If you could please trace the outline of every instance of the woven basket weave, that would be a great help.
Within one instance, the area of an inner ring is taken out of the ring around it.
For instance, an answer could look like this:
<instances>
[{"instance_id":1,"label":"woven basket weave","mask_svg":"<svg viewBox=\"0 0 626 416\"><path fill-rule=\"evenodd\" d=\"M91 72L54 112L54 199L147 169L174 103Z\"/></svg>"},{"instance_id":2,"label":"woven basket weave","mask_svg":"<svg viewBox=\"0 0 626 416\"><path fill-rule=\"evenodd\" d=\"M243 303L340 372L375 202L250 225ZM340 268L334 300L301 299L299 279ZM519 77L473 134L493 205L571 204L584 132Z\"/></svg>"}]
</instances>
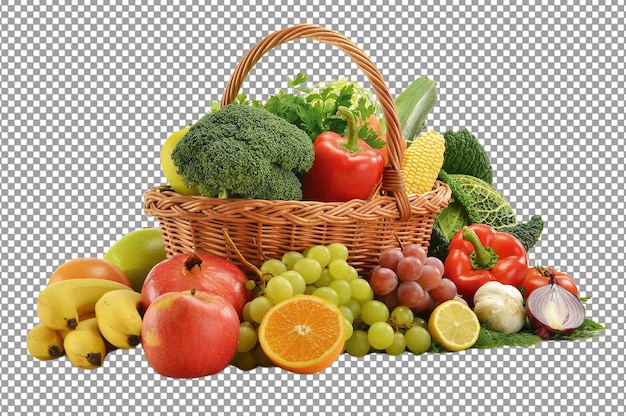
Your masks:
<instances>
[{"instance_id":1,"label":"woven basket weave","mask_svg":"<svg viewBox=\"0 0 626 416\"><path fill-rule=\"evenodd\" d=\"M428 246L436 213L448 205L451 193L447 184L437 181L431 191L418 195L406 193L401 169L403 153L401 129L394 101L379 71L364 52L348 39L334 31L310 24L303 24L282 29L269 35L254 46L237 65L224 91L221 104L225 106L234 100L249 72L263 55L282 43L308 38L336 46L349 56L367 77L381 106L386 120L389 162L385 169L379 193L369 200L356 200L340 203L328 203L313 201L279 201L211 198L176 194L169 186L156 187L144 193L145 213L158 219L168 256L179 253L203 250L226 258L244 267L223 234L226 230L245 259L258 266L267 258L279 258L288 250L302 250L308 246L336 242L344 243L350 251L349 261L363 276L376 264L379 253L385 248L412 243Z\"/></svg>"}]
</instances>

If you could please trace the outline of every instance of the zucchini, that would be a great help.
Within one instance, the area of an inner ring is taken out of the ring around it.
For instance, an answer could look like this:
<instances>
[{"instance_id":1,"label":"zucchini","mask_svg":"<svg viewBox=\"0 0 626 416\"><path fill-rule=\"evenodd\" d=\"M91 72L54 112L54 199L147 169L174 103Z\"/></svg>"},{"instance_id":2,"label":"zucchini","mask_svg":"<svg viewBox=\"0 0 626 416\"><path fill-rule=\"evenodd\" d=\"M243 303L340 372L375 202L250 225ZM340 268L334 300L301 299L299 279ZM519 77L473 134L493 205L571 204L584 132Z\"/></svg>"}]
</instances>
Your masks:
<instances>
[{"instance_id":1,"label":"zucchini","mask_svg":"<svg viewBox=\"0 0 626 416\"><path fill-rule=\"evenodd\" d=\"M395 100L396 108L404 139L410 142L426 128L426 118L429 113L437 102L438 97L437 82L425 76L421 76L410 84L407 88L398 95Z\"/></svg>"}]
</instances>

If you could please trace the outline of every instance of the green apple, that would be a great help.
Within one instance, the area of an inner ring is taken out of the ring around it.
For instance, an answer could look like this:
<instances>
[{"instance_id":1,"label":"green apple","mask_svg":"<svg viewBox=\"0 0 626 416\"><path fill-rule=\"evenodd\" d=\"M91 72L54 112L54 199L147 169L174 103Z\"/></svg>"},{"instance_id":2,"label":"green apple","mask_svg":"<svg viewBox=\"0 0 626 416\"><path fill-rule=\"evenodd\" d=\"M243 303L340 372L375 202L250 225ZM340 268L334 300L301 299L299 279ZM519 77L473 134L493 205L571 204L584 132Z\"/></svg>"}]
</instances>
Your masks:
<instances>
[{"instance_id":1,"label":"green apple","mask_svg":"<svg viewBox=\"0 0 626 416\"><path fill-rule=\"evenodd\" d=\"M135 291L140 292L142 288L144 280L152 268L161 261L165 260L167 256L160 228L143 228L132 231L123 236L112 245L104 255L104 259L114 264L126 274L131 283L132 287Z\"/></svg>"}]
</instances>

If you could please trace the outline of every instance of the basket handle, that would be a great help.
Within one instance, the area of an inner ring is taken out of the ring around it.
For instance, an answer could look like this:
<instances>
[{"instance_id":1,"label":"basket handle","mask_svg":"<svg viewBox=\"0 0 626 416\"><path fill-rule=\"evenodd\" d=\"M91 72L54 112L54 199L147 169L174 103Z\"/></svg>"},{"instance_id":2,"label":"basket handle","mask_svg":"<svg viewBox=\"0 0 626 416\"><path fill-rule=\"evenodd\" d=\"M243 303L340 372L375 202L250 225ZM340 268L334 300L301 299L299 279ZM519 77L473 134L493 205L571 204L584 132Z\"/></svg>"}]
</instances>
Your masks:
<instances>
[{"instance_id":1,"label":"basket handle","mask_svg":"<svg viewBox=\"0 0 626 416\"><path fill-rule=\"evenodd\" d=\"M403 138L395 104L383 78L377 68L367 55L354 43L339 33L313 24L300 24L276 31L267 36L250 49L235 68L223 93L221 101L222 106L229 104L234 101L245 79L250 71L262 56L278 45L291 41L308 38L336 46L349 56L366 76L375 92L382 109L386 122L389 162L384 171L381 189L394 197L400 214L400 221L407 221L411 215L411 207L405 188L402 169L403 148L402 144Z\"/></svg>"}]
</instances>

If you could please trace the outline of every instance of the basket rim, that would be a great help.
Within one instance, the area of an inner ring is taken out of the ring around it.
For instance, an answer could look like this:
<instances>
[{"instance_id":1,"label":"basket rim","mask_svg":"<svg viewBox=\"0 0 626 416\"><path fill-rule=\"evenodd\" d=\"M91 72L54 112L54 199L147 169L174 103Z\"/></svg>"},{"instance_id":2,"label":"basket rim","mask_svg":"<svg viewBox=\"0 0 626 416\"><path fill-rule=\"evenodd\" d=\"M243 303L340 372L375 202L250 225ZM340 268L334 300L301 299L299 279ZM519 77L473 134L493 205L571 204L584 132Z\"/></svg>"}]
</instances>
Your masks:
<instances>
[{"instance_id":1,"label":"basket rim","mask_svg":"<svg viewBox=\"0 0 626 416\"><path fill-rule=\"evenodd\" d=\"M395 221L408 221L419 212L427 211L435 213L447 206L451 196L451 188L444 182L437 180L432 190L422 194L406 195L410 205L410 217L405 220L401 220L394 197L384 195L368 200L353 200L345 202L295 201L244 199L236 198L225 199L191 195L183 195L175 192L170 185L155 186L144 193L145 204L144 209L146 215L158 217L183 217L201 220L205 217L256 221L261 217L268 222L287 220L303 224L322 222L336 223L363 222L384 220Z\"/></svg>"}]
</instances>

